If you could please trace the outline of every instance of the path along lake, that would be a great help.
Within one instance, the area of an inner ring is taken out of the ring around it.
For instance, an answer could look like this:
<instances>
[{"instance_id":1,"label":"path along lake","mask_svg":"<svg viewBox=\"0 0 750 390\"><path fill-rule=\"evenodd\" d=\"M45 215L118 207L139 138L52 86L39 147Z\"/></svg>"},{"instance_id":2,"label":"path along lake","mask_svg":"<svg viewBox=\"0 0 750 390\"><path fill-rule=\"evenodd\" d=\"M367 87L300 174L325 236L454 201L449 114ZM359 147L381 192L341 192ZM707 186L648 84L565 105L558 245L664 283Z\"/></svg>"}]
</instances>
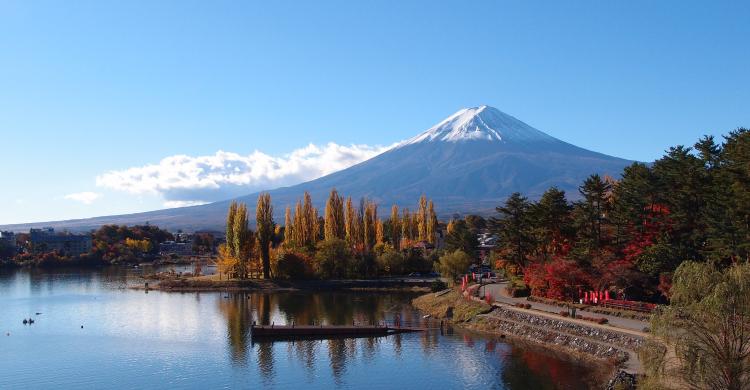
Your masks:
<instances>
[{"instance_id":1,"label":"path along lake","mask_svg":"<svg viewBox=\"0 0 750 390\"><path fill-rule=\"evenodd\" d=\"M134 290L127 287L142 284L141 270L111 267L97 270L0 270L0 389L59 388L108 388L213 389L217 388L424 389L586 389L596 382L594 369L531 346L514 345L497 338L451 329L368 338L291 341L252 341L250 327L254 320L260 324L350 324L393 320L398 315L402 321L419 321L422 317L409 303L416 293L332 292L237 293L172 293ZM23 318L34 318L34 324L23 325Z\"/></svg>"}]
</instances>

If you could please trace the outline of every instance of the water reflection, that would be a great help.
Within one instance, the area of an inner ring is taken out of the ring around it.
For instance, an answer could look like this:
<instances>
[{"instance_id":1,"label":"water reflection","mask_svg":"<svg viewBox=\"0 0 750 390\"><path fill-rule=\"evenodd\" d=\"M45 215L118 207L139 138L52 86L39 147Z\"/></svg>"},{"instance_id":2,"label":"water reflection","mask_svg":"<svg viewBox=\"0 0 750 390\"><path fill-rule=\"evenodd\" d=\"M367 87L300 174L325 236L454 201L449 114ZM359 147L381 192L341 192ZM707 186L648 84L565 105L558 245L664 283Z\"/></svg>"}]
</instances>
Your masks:
<instances>
[{"instance_id":1,"label":"water reflection","mask_svg":"<svg viewBox=\"0 0 750 390\"><path fill-rule=\"evenodd\" d=\"M533 349L514 348L500 339L463 332L454 333L454 329L446 327L413 334L401 334L384 337L341 338L287 341L262 340L252 341L250 328L253 322L264 325L303 324L343 325L352 324L375 324L385 321L392 321L397 315L405 323L423 323L427 326L439 327L439 323L427 324L409 304L414 294L397 294L377 295L361 293L288 293L225 294L217 303L225 319L231 360L237 364L248 362L248 349L254 349L259 373L265 384L275 383L277 366L286 365L291 361L299 362L310 382L318 372L321 355L327 357L327 367L336 386L346 386L350 367L368 365L385 355L399 361L403 353L403 343L405 338L417 341L423 357L439 356L450 353L467 378L489 371L495 378L492 382L511 389L518 388L588 388L589 384L581 381L586 378L594 380L583 368L572 369L570 364L561 362L560 358Z\"/></svg>"},{"instance_id":2,"label":"water reflection","mask_svg":"<svg viewBox=\"0 0 750 390\"><path fill-rule=\"evenodd\" d=\"M416 323L422 319L408 304L415 294L390 294L383 296L361 293L295 293L224 293L217 302L218 310L224 317L226 322L228 350L233 364L238 365L247 364L249 357L248 350L253 348L259 371L266 384L273 382L278 351L274 344L285 345L295 360L302 362L310 378L314 377L321 343L328 359L332 377L337 385L341 385L349 363L359 358L365 363L375 361L381 341L376 337L354 338L339 338L320 340L301 340L284 342L268 340L252 341L251 336L251 324L268 325L273 324L324 325L376 324L385 321L392 321L396 315L405 322ZM421 334L423 349L434 350L439 334L428 332ZM402 335L395 335L390 337L395 355L400 356L402 348Z\"/></svg>"},{"instance_id":3,"label":"water reflection","mask_svg":"<svg viewBox=\"0 0 750 390\"><path fill-rule=\"evenodd\" d=\"M113 267L99 270L36 270L0 271L0 292L4 309L0 311L0 331L12 333L0 340L0 388L45 388L54 385L61 388L251 388L266 387L289 388L506 388L510 389L545 388L577 389L589 387L581 380L592 377L592 370L581 364L574 364L534 348L513 346L502 340L446 328L426 332L376 337L289 341L252 341L251 324L373 324L398 317L405 323L419 323L423 318L408 304L416 294L337 293L165 293L154 291L147 293L126 288L143 283L140 270ZM19 320L36 312L44 312L33 327L23 326Z\"/></svg>"},{"instance_id":4,"label":"water reflection","mask_svg":"<svg viewBox=\"0 0 750 390\"><path fill-rule=\"evenodd\" d=\"M243 296L236 294L218 301L219 311L226 317L227 335L227 339L231 356L231 361L235 364L245 364L247 361L247 349L250 338L250 327L252 323L252 314L250 310L251 306Z\"/></svg>"}]
</instances>

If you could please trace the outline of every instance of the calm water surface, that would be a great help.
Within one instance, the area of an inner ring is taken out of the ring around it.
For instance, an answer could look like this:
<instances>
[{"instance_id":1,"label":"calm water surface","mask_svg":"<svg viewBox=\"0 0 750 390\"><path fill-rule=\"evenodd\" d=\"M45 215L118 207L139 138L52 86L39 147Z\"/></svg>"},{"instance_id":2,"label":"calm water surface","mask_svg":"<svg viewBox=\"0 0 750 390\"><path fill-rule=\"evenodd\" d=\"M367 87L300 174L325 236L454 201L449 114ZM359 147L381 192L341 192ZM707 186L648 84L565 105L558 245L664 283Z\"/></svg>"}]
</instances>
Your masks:
<instances>
[{"instance_id":1,"label":"calm water surface","mask_svg":"<svg viewBox=\"0 0 750 390\"><path fill-rule=\"evenodd\" d=\"M484 336L458 331L433 331L384 337L286 342L252 342L249 329L251 323L309 323L344 324L388 320L399 314L403 321L419 320L420 316L409 304L414 294L334 293L274 293L270 294L176 293L146 292L127 289L142 282L137 269L109 268L102 270L0 271L0 389L53 388L346 388L421 389L425 388L586 389L594 379L592 370L540 351L515 346ZM35 318L34 325L22 325L22 318Z\"/></svg>"}]
</instances>

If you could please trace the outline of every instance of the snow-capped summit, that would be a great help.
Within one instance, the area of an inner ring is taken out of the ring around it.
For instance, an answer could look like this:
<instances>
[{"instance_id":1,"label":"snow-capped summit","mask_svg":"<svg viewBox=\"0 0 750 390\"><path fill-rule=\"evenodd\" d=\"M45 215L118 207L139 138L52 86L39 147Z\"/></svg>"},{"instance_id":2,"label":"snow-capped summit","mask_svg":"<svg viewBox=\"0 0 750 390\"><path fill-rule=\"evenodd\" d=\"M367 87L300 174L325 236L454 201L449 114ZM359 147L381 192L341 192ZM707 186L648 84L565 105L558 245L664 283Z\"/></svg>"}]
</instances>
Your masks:
<instances>
[{"instance_id":1,"label":"snow-capped summit","mask_svg":"<svg viewBox=\"0 0 750 390\"><path fill-rule=\"evenodd\" d=\"M412 144L437 141L452 142L472 141L481 140L499 142L524 142L554 141L554 138L493 107L482 105L483 106L462 109L417 136L403 142L400 146Z\"/></svg>"}]
</instances>

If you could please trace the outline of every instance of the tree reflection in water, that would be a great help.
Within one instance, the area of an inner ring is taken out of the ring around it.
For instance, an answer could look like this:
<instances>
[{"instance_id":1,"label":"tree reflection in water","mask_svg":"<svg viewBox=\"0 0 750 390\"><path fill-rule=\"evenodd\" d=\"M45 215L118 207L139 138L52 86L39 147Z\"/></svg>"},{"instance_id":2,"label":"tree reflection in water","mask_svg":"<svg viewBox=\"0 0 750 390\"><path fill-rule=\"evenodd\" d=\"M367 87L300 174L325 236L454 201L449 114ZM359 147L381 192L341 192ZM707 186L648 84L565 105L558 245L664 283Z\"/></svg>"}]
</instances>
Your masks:
<instances>
[{"instance_id":1,"label":"tree reflection in water","mask_svg":"<svg viewBox=\"0 0 750 390\"><path fill-rule=\"evenodd\" d=\"M274 342L266 341L251 343L251 326L254 321L259 325L284 324L310 325L315 324L330 325L377 324L383 321L392 321L397 314L404 322L416 323L421 319L408 304L415 294L392 294L384 295L365 293L334 293L269 293L230 294L219 298L219 311L226 317L227 337L232 362L236 364L246 364L249 345L257 350L257 362L260 373L267 381L274 377ZM356 359L358 351L362 351L362 358L366 361L375 360L380 343L378 338L346 338L323 340L302 340L286 343L288 354L304 364L309 376L313 376L321 346L327 349L331 369L334 378L338 384L346 371L348 361ZM434 350L438 336L424 333L422 344L426 350ZM396 354L401 355L402 335L396 335L392 344Z\"/></svg>"},{"instance_id":2,"label":"tree reflection in water","mask_svg":"<svg viewBox=\"0 0 750 390\"><path fill-rule=\"evenodd\" d=\"M530 346L527 348L507 348L505 360L505 367L502 371L502 378L509 388L560 389L583 389L594 388L599 379L604 373L585 369L585 363L578 365L572 365L549 353L540 353L537 347ZM603 366L598 370L606 370Z\"/></svg>"},{"instance_id":3,"label":"tree reflection in water","mask_svg":"<svg viewBox=\"0 0 750 390\"><path fill-rule=\"evenodd\" d=\"M269 384L274 382L272 380L274 376L274 359L273 342L263 342L257 344L257 352L258 366L261 374L265 382Z\"/></svg>"},{"instance_id":4,"label":"tree reflection in water","mask_svg":"<svg viewBox=\"0 0 750 390\"><path fill-rule=\"evenodd\" d=\"M291 342L287 344L290 352L294 351L293 355L296 356L296 360L303 362L307 372L309 381L312 381L314 377L316 356L318 355L320 341L310 340L304 340Z\"/></svg>"},{"instance_id":5,"label":"tree reflection in water","mask_svg":"<svg viewBox=\"0 0 750 390\"><path fill-rule=\"evenodd\" d=\"M247 360L247 350L250 339L250 326L252 323L252 317L249 304L245 294L231 294L227 298L218 300L220 312L226 317L227 335L227 339L232 363L242 365L246 364Z\"/></svg>"},{"instance_id":6,"label":"tree reflection in water","mask_svg":"<svg viewBox=\"0 0 750 390\"><path fill-rule=\"evenodd\" d=\"M309 383L317 382L321 366L320 359L327 354L331 377L336 386L346 385L347 373L353 364L377 364L380 355L390 356L390 350L381 351L382 345L392 349L392 358L398 359L405 353L403 344L406 337L417 342L423 356L432 356L439 361L445 353L452 355L461 351L477 355L478 362L496 382L513 389L522 388L548 389L555 388L587 388L596 377L588 367L574 365L548 353L511 346L503 341L462 332L454 336L452 329L423 332L418 335L393 335L386 338L371 337L363 338L337 338L320 340L272 341L252 342L250 329L253 322L264 325L277 324L326 325L376 324L382 321L392 321L398 315L404 324L419 324L423 319L409 304L413 295L357 293L262 293L222 295L218 300L219 310L226 319L227 339L232 363L245 366L248 361L248 347L255 350L258 372L264 384L271 385L277 382L277 371L284 372L290 362L299 362ZM442 346L443 338L453 340ZM289 361L276 361L285 356Z\"/></svg>"}]
</instances>

